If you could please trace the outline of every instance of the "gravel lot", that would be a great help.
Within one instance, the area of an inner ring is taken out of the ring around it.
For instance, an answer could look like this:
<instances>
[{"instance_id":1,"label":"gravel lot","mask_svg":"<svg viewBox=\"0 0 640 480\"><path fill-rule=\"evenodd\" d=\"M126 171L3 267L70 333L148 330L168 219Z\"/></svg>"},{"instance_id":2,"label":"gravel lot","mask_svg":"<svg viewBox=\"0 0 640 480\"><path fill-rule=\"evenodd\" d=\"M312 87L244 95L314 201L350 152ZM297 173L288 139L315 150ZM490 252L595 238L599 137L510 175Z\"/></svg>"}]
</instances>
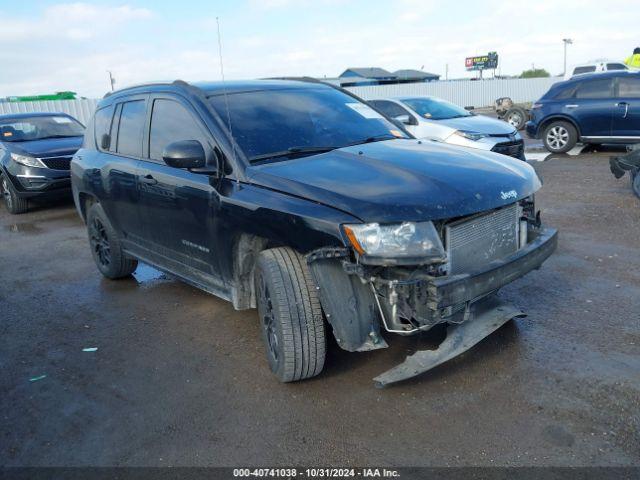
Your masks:
<instances>
[{"instance_id":1,"label":"gravel lot","mask_svg":"<svg viewBox=\"0 0 640 480\"><path fill-rule=\"evenodd\" d=\"M378 465L640 465L640 202L631 192L628 179L615 180L608 170L608 153L591 153L532 162L546 183L537 197L545 222L560 229L559 251L541 268L501 292L530 315L510 323L465 354L423 376L383 390L374 389L371 378L402 360L408 351L435 343L439 332L425 334L423 338L392 338L391 349L368 354L343 352L332 344L324 374L308 382L283 385L273 379L265 360L255 311L235 312L229 304L142 266L133 278L115 282L102 279L91 260L84 227L70 202L12 217L0 207L0 416L0 465L125 465L129 466L224 465ZM98 347L96 352L82 352L86 347Z\"/></svg>"}]
</instances>

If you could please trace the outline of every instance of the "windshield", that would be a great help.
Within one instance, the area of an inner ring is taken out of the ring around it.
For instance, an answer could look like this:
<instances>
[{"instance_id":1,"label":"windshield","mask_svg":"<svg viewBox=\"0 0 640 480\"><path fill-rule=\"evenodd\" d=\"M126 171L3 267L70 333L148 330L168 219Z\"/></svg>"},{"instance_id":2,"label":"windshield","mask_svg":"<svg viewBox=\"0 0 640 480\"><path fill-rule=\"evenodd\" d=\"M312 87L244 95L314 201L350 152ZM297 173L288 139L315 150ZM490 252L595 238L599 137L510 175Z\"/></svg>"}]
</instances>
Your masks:
<instances>
[{"instance_id":1,"label":"windshield","mask_svg":"<svg viewBox=\"0 0 640 480\"><path fill-rule=\"evenodd\" d=\"M71 137L84 135L84 127L76 120L66 116L58 115L56 116L45 116L29 117L10 119L0 119L0 141L9 142L18 142L36 140L48 138Z\"/></svg>"},{"instance_id":2,"label":"windshield","mask_svg":"<svg viewBox=\"0 0 640 480\"><path fill-rule=\"evenodd\" d=\"M471 116L469 112L463 108L443 100L434 98L411 98L409 99L404 99L401 101L408 106L421 116L427 119L435 120L439 120Z\"/></svg>"},{"instance_id":3,"label":"windshield","mask_svg":"<svg viewBox=\"0 0 640 480\"><path fill-rule=\"evenodd\" d=\"M210 97L212 106L226 125L230 116L232 135L250 161L258 161L273 157L283 157L297 155L312 154L365 142L407 137L398 128L367 105L335 89L327 87L255 91L229 94ZM229 110L227 117L227 102Z\"/></svg>"}]
</instances>

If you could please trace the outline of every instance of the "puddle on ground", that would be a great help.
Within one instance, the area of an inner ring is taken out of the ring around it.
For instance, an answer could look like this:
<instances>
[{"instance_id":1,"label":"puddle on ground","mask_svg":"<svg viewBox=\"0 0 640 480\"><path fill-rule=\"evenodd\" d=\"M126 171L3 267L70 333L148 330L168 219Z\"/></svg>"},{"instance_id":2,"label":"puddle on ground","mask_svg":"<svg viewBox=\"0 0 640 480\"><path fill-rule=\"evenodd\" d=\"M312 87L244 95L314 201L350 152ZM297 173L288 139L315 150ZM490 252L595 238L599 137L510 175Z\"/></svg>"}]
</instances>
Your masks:
<instances>
[{"instance_id":1,"label":"puddle on ground","mask_svg":"<svg viewBox=\"0 0 640 480\"><path fill-rule=\"evenodd\" d=\"M36 225L36 224L28 222L22 223L17 223L9 225L5 225L5 229L13 233L17 233L36 234L41 232L41 228Z\"/></svg>"},{"instance_id":2,"label":"puddle on ground","mask_svg":"<svg viewBox=\"0 0 640 480\"><path fill-rule=\"evenodd\" d=\"M143 263L139 262L136 269L132 275L139 284L144 285L169 278L165 274L157 270L150 266Z\"/></svg>"}]
</instances>

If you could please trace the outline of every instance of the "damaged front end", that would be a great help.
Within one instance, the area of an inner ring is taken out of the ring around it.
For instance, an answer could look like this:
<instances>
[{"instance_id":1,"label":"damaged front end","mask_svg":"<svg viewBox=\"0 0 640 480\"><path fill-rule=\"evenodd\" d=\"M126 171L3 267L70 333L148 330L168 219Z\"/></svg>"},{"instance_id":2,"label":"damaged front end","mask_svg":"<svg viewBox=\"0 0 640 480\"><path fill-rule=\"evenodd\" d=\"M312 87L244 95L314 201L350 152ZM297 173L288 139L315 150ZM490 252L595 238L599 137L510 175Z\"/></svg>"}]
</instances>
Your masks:
<instances>
[{"instance_id":1,"label":"damaged front end","mask_svg":"<svg viewBox=\"0 0 640 480\"><path fill-rule=\"evenodd\" d=\"M417 352L400 365L376 377L376 384L382 386L418 375L467 350L512 318L524 315L521 311L498 300L494 294L502 287L541 265L557 247L557 230L542 227L532 199L525 200L488 212L432 224L438 238L423 243L430 256L421 260L414 257L400 258L372 257L365 248L382 243L365 238L361 244L353 245L359 239L348 237L355 250L344 248L321 249L310 253L307 260L319 290L321 303L339 345L347 351L366 351L388 346L381 334L381 328L392 334L411 335L428 330L440 323L449 324L447 336L437 350ZM404 231L397 227L392 234L402 236Z\"/></svg>"}]
</instances>

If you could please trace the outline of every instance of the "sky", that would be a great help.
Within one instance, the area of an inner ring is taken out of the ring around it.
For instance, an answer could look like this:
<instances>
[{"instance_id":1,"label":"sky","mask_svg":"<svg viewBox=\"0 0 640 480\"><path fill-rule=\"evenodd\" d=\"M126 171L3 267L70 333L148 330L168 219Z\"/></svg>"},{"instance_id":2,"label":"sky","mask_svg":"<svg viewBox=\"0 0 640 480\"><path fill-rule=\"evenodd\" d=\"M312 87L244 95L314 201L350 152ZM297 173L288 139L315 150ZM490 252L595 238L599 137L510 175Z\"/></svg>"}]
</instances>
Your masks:
<instances>
[{"instance_id":1,"label":"sky","mask_svg":"<svg viewBox=\"0 0 640 480\"><path fill-rule=\"evenodd\" d=\"M216 17L220 21L224 78L239 79L284 76L336 77L348 67L381 67L391 71L404 68L421 69L444 76L448 65L449 78L469 77L463 66L465 57L498 51L501 75L515 75L533 66L559 75L563 70L563 38L571 38L574 43L568 47L568 65L600 58L623 60L640 42L633 23L639 0L538 0L482 1L398 0L394 1L298 0L192 1L138 0L80 2L0 0L0 96L38 94L70 90L87 97L100 97L110 88L107 70L112 72L118 87L155 80L182 79L188 81L221 79Z\"/></svg>"}]
</instances>

